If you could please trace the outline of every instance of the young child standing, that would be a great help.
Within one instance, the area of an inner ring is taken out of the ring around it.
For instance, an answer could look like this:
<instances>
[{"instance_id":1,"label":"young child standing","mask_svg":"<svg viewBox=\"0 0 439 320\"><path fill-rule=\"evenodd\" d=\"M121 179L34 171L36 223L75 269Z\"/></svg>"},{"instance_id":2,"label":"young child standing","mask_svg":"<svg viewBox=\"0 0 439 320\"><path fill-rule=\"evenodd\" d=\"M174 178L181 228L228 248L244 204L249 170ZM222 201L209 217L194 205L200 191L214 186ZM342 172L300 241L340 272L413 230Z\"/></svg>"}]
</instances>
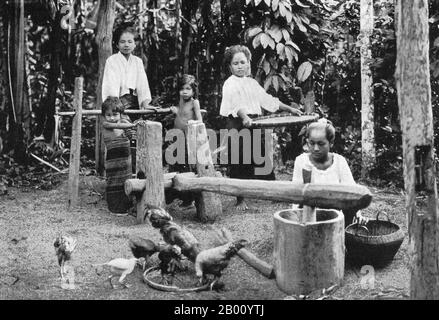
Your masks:
<instances>
[{"instance_id":1,"label":"young child standing","mask_svg":"<svg viewBox=\"0 0 439 320\"><path fill-rule=\"evenodd\" d=\"M251 54L250 50L245 46L239 45L235 45L225 50L225 65L231 75L224 83L222 91L222 100L220 110L220 115L227 118L227 129L236 128L238 131L246 127L250 127L252 123L252 118L262 115L262 108L270 112L275 112L278 110L288 111L295 115L302 115L301 111L297 109L298 105L291 107L283 103L278 99L266 93L256 80L250 77L251 72L250 68ZM254 170L256 166L252 154L251 159L251 164L243 164L243 143L240 142L239 151L239 164L231 164L229 161L230 177L240 179L258 179L275 180L274 171L267 175L255 175ZM243 197L238 197L236 205L238 210L244 210L248 209ZM230 159L232 151L229 147L229 158ZM261 141L266 140L262 134ZM253 132L251 132L252 139L253 140ZM250 144L253 148L253 141Z\"/></svg>"},{"instance_id":2,"label":"young child standing","mask_svg":"<svg viewBox=\"0 0 439 320\"><path fill-rule=\"evenodd\" d=\"M179 129L184 130L185 135L187 131L188 121L193 120L202 121L199 101L197 99L197 87L198 85L194 76L186 74L179 80L178 88L179 88L179 107L171 107L171 111L176 115L174 122L174 129Z\"/></svg>"},{"instance_id":3,"label":"young child standing","mask_svg":"<svg viewBox=\"0 0 439 320\"><path fill-rule=\"evenodd\" d=\"M199 101L197 99L197 89L198 85L194 76L186 74L185 73L178 82L179 96L179 103L178 107L171 107L171 111L175 114L174 129L182 129L186 137L187 133L188 123L191 120L202 121ZM168 200L178 196L182 201L182 207L188 207L192 205L194 198L192 193L188 192L181 192L175 195L171 195L172 191L167 192ZM188 162L187 145L185 146L185 164L177 163L169 168L170 170L176 172L187 172L191 171L191 165L186 162Z\"/></svg>"},{"instance_id":4,"label":"young child standing","mask_svg":"<svg viewBox=\"0 0 439 320\"><path fill-rule=\"evenodd\" d=\"M305 137L309 151L302 154L295 159L292 183L342 184L349 185L354 185L356 184L346 159L341 155L330 151L334 143L335 137L335 129L331 122L325 119L321 119L310 124L306 128ZM360 212L350 211L344 211L346 225L351 224L355 216L362 224L368 220L361 216Z\"/></svg>"},{"instance_id":5,"label":"young child standing","mask_svg":"<svg viewBox=\"0 0 439 320\"><path fill-rule=\"evenodd\" d=\"M131 178L132 172L132 168L130 148L130 142L125 132L136 127L137 124L133 124L128 120L120 117L123 110L123 106L119 98L110 96L102 103L103 131L103 136L105 145L107 150L106 155L105 165L107 181L106 192L106 198L109 210L114 213L123 214L127 214L128 210L132 207L132 202L126 195L124 189L124 184L127 179Z\"/></svg>"}]
</instances>

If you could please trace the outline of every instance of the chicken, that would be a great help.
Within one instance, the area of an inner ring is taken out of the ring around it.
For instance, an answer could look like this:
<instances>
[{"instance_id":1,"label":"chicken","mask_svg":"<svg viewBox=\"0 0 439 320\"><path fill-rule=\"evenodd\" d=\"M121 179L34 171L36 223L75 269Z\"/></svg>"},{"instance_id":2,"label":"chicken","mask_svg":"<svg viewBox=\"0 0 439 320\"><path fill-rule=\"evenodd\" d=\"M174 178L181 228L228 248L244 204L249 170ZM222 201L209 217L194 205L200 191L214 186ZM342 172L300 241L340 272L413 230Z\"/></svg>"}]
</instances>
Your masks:
<instances>
[{"instance_id":1,"label":"chicken","mask_svg":"<svg viewBox=\"0 0 439 320\"><path fill-rule=\"evenodd\" d=\"M128 259L122 258L117 258L108 262L100 264L94 264L95 267L100 266L108 266L111 274L108 279L112 288L115 289L111 279L117 276L120 276L118 282L126 288L130 287L124 281L127 275L133 272L136 265L139 264L143 267L144 265L144 258L132 258Z\"/></svg>"},{"instance_id":2,"label":"chicken","mask_svg":"<svg viewBox=\"0 0 439 320\"><path fill-rule=\"evenodd\" d=\"M145 215L144 219L146 220L148 218L151 224L154 228L158 228L162 225L167 221L172 221L173 219L171 215L165 210L159 207L153 205L147 204L145 210Z\"/></svg>"},{"instance_id":3,"label":"chicken","mask_svg":"<svg viewBox=\"0 0 439 320\"><path fill-rule=\"evenodd\" d=\"M137 236L131 236L128 243L131 250L135 258L144 258L145 260L145 266L151 256L156 253L160 251L161 246L155 243L151 240L142 238Z\"/></svg>"},{"instance_id":4,"label":"chicken","mask_svg":"<svg viewBox=\"0 0 439 320\"><path fill-rule=\"evenodd\" d=\"M168 245L160 251L158 255L160 262L159 266L161 271L162 283L166 285L171 284L172 286L176 270L182 270L183 266L181 262L182 257L181 253L181 249L177 246L173 245ZM168 279L169 276L169 281Z\"/></svg>"},{"instance_id":5,"label":"chicken","mask_svg":"<svg viewBox=\"0 0 439 320\"><path fill-rule=\"evenodd\" d=\"M171 245L176 245L180 247L183 255L187 257L190 261L195 262L197 255L201 252L200 245L198 241L192 233L184 227L182 227L177 224L173 222L167 222L160 228L160 232L165 242Z\"/></svg>"},{"instance_id":6,"label":"chicken","mask_svg":"<svg viewBox=\"0 0 439 320\"><path fill-rule=\"evenodd\" d=\"M200 245L198 241L190 231L185 228L180 226L172 221L172 217L163 209L156 207L148 205L148 207L146 210L145 218L148 217L151 224L154 228L160 229L160 232L165 242L171 245L176 245L180 247L183 255L187 257L190 261L195 262L196 257L200 251Z\"/></svg>"},{"instance_id":7,"label":"chicken","mask_svg":"<svg viewBox=\"0 0 439 320\"><path fill-rule=\"evenodd\" d=\"M72 254L74 251L77 245L77 240L72 237L59 235L55 240L54 243L55 251L58 261L58 263L60 267L60 271L61 279L64 280L65 270L64 271L66 261L67 261L71 260L72 256Z\"/></svg>"},{"instance_id":8,"label":"chicken","mask_svg":"<svg viewBox=\"0 0 439 320\"><path fill-rule=\"evenodd\" d=\"M206 275L210 274L214 276L213 283L221 277L221 273L228 265L231 259L240 249L244 247L247 241L243 239L240 239L235 241L226 243L224 245L208 249L201 251L197 256L195 262L195 269L196 275L199 279L199 285L202 285L206 283Z\"/></svg>"}]
</instances>

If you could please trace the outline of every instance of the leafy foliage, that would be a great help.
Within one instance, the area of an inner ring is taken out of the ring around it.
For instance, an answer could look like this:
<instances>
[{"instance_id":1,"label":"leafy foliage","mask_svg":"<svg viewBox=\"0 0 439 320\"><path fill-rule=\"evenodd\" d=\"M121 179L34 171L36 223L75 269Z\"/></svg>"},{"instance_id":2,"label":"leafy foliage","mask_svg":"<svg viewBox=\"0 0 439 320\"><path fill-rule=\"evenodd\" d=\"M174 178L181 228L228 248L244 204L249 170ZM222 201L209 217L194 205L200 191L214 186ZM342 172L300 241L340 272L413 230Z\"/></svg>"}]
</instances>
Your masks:
<instances>
[{"instance_id":1,"label":"leafy foliage","mask_svg":"<svg viewBox=\"0 0 439 320\"><path fill-rule=\"evenodd\" d=\"M165 107L176 104L178 100L177 78L186 72L195 75L199 83L199 99L203 108L208 111L205 121L210 129L218 129L226 126L219 114L222 84L228 73L222 64L225 47L239 43L247 45L252 52L252 68L254 76L266 90L286 103L302 102L305 85L312 80L315 86L316 112L332 120L337 129L334 151L344 154L349 160L355 176L359 177L361 162L361 101L360 56L357 40L359 33L359 2L355 0L338 1L320 0L144 0L144 8L139 8L139 0L119 0L116 13L115 28L123 23L133 23L139 32L135 54L143 58L153 96L153 104ZM32 136L39 136L56 125L51 114L54 110L72 110L74 76L82 75L85 80L84 109L94 109L98 62L94 33L85 27L96 2L91 0L75 0L75 29L71 32L62 29L58 35L54 32L60 17L60 8L68 1L36 1L28 11L26 66L32 112ZM394 4L392 0L374 0L375 25L372 40L372 64L377 152L378 162L369 181L382 186L394 185L402 187L402 152L394 74L395 70L396 50L394 23ZM65 169L70 142L71 118L62 118L57 129L59 139L53 139L48 145L42 142L28 143L28 151L59 167ZM439 73L439 1L430 1L430 28L432 99L437 149ZM277 150L281 153L283 163L293 159L303 150L298 136L300 128L289 129L275 129L278 140ZM92 167L94 156L94 118L83 117L82 165ZM0 175L11 177L17 174L13 160L7 150L1 163L6 169ZM164 131L172 126L173 116L162 116L156 120L164 122ZM30 157L28 168L51 170ZM2 88L0 92L1 116L8 102ZM6 123L2 115L0 119L0 137L5 138Z\"/></svg>"}]
</instances>

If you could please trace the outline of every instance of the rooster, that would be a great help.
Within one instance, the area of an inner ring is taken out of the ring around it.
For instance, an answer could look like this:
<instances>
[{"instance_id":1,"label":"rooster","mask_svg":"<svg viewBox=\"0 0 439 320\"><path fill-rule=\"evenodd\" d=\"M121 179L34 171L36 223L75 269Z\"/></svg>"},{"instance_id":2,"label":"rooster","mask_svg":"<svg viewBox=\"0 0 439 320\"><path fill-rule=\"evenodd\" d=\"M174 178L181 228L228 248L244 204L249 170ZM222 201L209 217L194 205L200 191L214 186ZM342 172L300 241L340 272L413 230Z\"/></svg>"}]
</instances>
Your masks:
<instances>
[{"instance_id":1,"label":"rooster","mask_svg":"<svg viewBox=\"0 0 439 320\"><path fill-rule=\"evenodd\" d=\"M146 210L145 219L148 218L154 228L158 228L165 242L171 245L176 245L180 247L183 255L187 257L190 261L195 262L196 257L200 251L200 245L198 241L190 231L172 221L172 217L163 209L154 206L148 205Z\"/></svg>"},{"instance_id":2,"label":"rooster","mask_svg":"<svg viewBox=\"0 0 439 320\"><path fill-rule=\"evenodd\" d=\"M114 286L112 282L112 279L117 276L120 276L118 282L127 289L130 286L124 282L126 276L133 272L135 266L139 264L144 268L144 258L132 258L128 259L122 258L117 258L108 262L100 264L94 264L95 267L100 266L108 266L111 274L108 278L109 283L114 290Z\"/></svg>"},{"instance_id":3,"label":"rooster","mask_svg":"<svg viewBox=\"0 0 439 320\"><path fill-rule=\"evenodd\" d=\"M154 228L159 228L167 221L172 221L173 219L171 215L165 210L159 207L153 205L147 204L146 203L145 214L144 218L145 220L148 218L151 224Z\"/></svg>"},{"instance_id":4,"label":"rooster","mask_svg":"<svg viewBox=\"0 0 439 320\"><path fill-rule=\"evenodd\" d=\"M128 243L131 250L135 258L144 258L145 260L145 267L150 257L157 252L161 251L159 250L164 246L160 246L160 245L155 243L151 240L142 238L137 236L131 236Z\"/></svg>"},{"instance_id":5,"label":"rooster","mask_svg":"<svg viewBox=\"0 0 439 320\"><path fill-rule=\"evenodd\" d=\"M181 253L181 249L177 246L173 245L168 245L161 250L158 255L160 262L159 267L161 271L162 283L166 285L171 284L172 286L176 270L183 270L183 266L181 262L182 257ZM170 276L168 281L167 276Z\"/></svg>"},{"instance_id":6,"label":"rooster","mask_svg":"<svg viewBox=\"0 0 439 320\"><path fill-rule=\"evenodd\" d=\"M235 241L226 243L224 245L208 249L201 251L197 256L195 262L195 269L196 275L199 279L199 285L202 285L206 283L206 275L210 274L214 276L213 283L221 277L221 273L228 265L231 259L240 249L244 247L247 241L243 239L240 239Z\"/></svg>"},{"instance_id":7,"label":"rooster","mask_svg":"<svg viewBox=\"0 0 439 320\"><path fill-rule=\"evenodd\" d=\"M67 261L71 260L72 256L72 254L74 251L77 245L77 241L73 237L63 236L59 235L55 240L54 243L55 251L58 261L58 263L60 267L60 272L61 278L62 280L66 279L64 277L65 271L64 269L66 261Z\"/></svg>"}]
</instances>

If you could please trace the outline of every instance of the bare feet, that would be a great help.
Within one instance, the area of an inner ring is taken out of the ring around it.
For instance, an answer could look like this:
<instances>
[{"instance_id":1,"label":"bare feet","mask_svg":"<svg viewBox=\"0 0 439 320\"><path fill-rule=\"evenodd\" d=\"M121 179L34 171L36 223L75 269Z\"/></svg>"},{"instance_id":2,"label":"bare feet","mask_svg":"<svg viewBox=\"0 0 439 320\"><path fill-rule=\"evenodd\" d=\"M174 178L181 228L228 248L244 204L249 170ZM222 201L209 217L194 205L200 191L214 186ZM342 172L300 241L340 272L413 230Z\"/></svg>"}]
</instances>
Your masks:
<instances>
[{"instance_id":1,"label":"bare feet","mask_svg":"<svg viewBox=\"0 0 439 320\"><path fill-rule=\"evenodd\" d=\"M244 199L245 198L238 197L237 200L236 205L235 205L237 210L240 211L244 211L249 209L249 208L246 203Z\"/></svg>"}]
</instances>

